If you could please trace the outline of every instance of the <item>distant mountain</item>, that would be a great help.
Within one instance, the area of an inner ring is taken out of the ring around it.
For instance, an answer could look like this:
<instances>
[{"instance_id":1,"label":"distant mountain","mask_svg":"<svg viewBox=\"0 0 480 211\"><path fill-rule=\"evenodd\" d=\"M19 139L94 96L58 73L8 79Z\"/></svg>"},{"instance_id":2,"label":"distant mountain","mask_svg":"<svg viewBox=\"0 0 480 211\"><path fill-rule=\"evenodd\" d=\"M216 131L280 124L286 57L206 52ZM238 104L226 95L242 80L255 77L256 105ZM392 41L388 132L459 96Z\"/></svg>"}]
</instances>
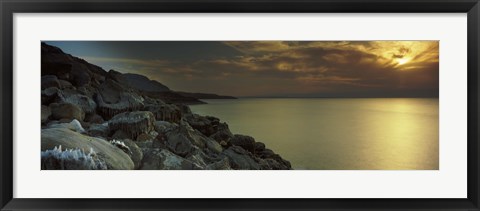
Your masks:
<instances>
[{"instance_id":1,"label":"distant mountain","mask_svg":"<svg viewBox=\"0 0 480 211\"><path fill-rule=\"evenodd\" d=\"M174 91L165 85L155 80L151 80L147 77L139 74L127 73L123 74L114 70L106 71L100 67L89 63L83 59L67 54L57 47L42 43L41 46L41 76L55 77L62 83L66 83L71 84L75 87L85 87L84 91L91 97L101 90L105 90L106 83L109 83L109 79L113 80L116 85L112 86L122 90L133 89L142 95L163 100L168 103L176 103L197 104L206 103L197 99L235 99L234 97L211 94L179 92ZM116 97L111 98L116 100Z\"/></svg>"},{"instance_id":2,"label":"distant mountain","mask_svg":"<svg viewBox=\"0 0 480 211\"><path fill-rule=\"evenodd\" d=\"M128 84L129 85L134 88L140 91L149 92L162 92L171 91L168 87L155 80L151 80L145 76L137 74L127 73L122 75L126 80Z\"/></svg>"},{"instance_id":3,"label":"distant mountain","mask_svg":"<svg viewBox=\"0 0 480 211\"><path fill-rule=\"evenodd\" d=\"M206 93L196 93L180 92L176 92L179 94L183 96L188 97L199 99L237 99L236 97L230 96L226 96L214 94Z\"/></svg>"}]
</instances>

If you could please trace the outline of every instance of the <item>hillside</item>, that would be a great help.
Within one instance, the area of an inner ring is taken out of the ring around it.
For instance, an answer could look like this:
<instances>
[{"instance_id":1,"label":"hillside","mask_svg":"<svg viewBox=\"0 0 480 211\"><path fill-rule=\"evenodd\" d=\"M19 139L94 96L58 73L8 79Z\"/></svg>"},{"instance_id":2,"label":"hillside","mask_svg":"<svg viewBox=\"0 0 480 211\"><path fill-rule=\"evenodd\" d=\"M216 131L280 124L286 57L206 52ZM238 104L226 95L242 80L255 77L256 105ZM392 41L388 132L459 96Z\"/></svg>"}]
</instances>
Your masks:
<instances>
[{"instance_id":1,"label":"hillside","mask_svg":"<svg viewBox=\"0 0 480 211\"><path fill-rule=\"evenodd\" d=\"M192 112L187 104L202 102L195 98L181 95L156 82L151 81L145 86L137 84L149 78L137 76L132 81L131 77L113 70L107 71L82 59L66 54L59 48L42 43L41 54L41 170L232 170L284 170L291 169L291 164L280 156L252 137L238 134L232 134L227 123L220 121L217 117L199 115Z\"/></svg>"}]
</instances>

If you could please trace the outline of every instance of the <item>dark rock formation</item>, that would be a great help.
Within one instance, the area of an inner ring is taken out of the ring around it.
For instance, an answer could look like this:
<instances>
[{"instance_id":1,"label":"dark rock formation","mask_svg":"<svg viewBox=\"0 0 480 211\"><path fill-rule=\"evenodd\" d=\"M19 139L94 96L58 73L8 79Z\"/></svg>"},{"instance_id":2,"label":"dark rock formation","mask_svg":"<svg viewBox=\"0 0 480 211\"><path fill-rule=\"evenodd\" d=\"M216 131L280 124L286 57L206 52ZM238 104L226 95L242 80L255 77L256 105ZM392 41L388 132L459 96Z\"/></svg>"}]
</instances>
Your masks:
<instances>
[{"instance_id":1,"label":"dark rock formation","mask_svg":"<svg viewBox=\"0 0 480 211\"><path fill-rule=\"evenodd\" d=\"M260 170L260 165L253 159L251 154L250 154L244 149L240 147L236 146L231 146L231 147L225 150L222 154L223 156L228 157L230 162L230 166L234 169L241 170Z\"/></svg>"},{"instance_id":2,"label":"dark rock formation","mask_svg":"<svg viewBox=\"0 0 480 211\"><path fill-rule=\"evenodd\" d=\"M51 115L51 111L50 107L43 105L41 105L41 122L42 124L47 122L49 119Z\"/></svg>"},{"instance_id":3,"label":"dark rock formation","mask_svg":"<svg viewBox=\"0 0 480 211\"><path fill-rule=\"evenodd\" d=\"M163 92L170 91L170 89L166 86L154 80L151 80L146 77L142 75L128 73L123 75L129 85L140 91L155 92Z\"/></svg>"},{"instance_id":4,"label":"dark rock formation","mask_svg":"<svg viewBox=\"0 0 480 211\"><path fill-rule=\"evenodd\" d=\"M42 151L52 150L61 146L65 149L71 149L75 150L78 149L84 152L90 152L92 149L95 153L97 158L105 163L108 169L119 169L128 170L134 168L134 164L128 155L121 150L110 144L108 141L101 139L83 135L64 128L53 128L51 129L42 129L41 136L41 140L42 142L41 147Z\"/></svg>"},{"instance_id":5,"label":"dark rock formation","mask_svg":"<svg viewBox=\"0 0 480 211\"><path fill-rule=\"evenodd\" d=\"M135 111L133 112L125 112L114 116L108 123L109 126L112 131L123 130L131 139L136 140L137 136L143 133L150 133L154 128L154 123L155 119L153 113L146 111Z\"/></svg>"},{"instance_id":6,"label":"dark rock formation","mask_svg":"<svg viewBox=\"0 0 480 211\"><path fill-rule=\"evenodd\" d=\"M231 140L230 138L230 143L233 145L239 146L248 151L252 153L255 153L255 144L256 146L255 140L253 137L242 135L236 134Z\"/></svg>"},{"instance_id":7,"label":"dark rock formation","mask_svg":"<svg viewBox=\"0 0 480 211\"><path fill-rule=\"evenodd\" d=\"M213 96L202 94L180 94L157 82L137 74L123 74L113 70L106 71L81 59L66 54L58 48L42 43L41 121L42 125L42 169L48 170L53 169L125 169L160 170L164 169L187 170L198 169L219 170L240 169L244 170L275 169L291 169L291 164L250 136L232 134L227 124L212 116L203 116L192 113L187 104L203 103L193 96Z\"/></svg>"},{"instance_id":8,"label":"dark rock formation","mask_svg":"<svg viewBox=\"0 0 480 211\"><path fill-rule=\"evenodd\" d=\"M185 159L165 149L151 149L146 152L143 159L141 168L139 169L146 170L156 170L160 169L169 170L182 170L203 169L197 165L192 162Z\"/></svg>"},{"instance_id":9,"label":"dark rock formation","mask_svg":"<svg viewBox=\"0 0 480 211\"><path fill-rule=\"evenodd\" d=\"M41 77L41 88L44 89L52 87L60 88L61 87L60 83L55 75L46 75Z\"/></svg>"},{"instance_id":10,"label":"dark rock formation","mask_svg":"<svg viewBox=\"0 0 480 211\"><path fill-rule=\"evenodd\" d=\"M55 120L67 119L70 120L76 119L82 121L84 120L85 114L83 110L81 108L74 104L68 103L52 103L51 105L50 103L51 114L51 118Z\"/></svg>"}]
</instances>

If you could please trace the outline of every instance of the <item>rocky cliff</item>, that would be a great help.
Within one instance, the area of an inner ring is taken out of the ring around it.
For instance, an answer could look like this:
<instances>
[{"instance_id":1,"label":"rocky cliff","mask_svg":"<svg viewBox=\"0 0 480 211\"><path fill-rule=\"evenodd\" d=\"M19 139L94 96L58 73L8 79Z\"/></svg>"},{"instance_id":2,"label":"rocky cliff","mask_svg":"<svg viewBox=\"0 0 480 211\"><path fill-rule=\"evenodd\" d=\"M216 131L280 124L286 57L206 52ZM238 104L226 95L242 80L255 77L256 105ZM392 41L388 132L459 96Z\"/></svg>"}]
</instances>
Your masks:
<instances>
[{"instance_id":1,"label":"rocky cliff","mask_svg":"<svg viewBox=\"0 0 480 211\"><path fill-rule=\"evenodd\" d=\"M142 76L126 76L113 70L106 71L79 58L66 54L59 48L42 43L41 52L42 67L41 90L41 138L42 144L41 161L43 170L64 169L128 169L151 170L174 169L207 169L212 170L235 169L269 170L274 169L291 169L290 163L261 143L256 141L253 137L231 133L227 124L214 117L193 114L185 103L202 103L195 98L177 94L164 85L155 82L139 85L138 81L149 80Z\"/></svg>"}]
</instances>

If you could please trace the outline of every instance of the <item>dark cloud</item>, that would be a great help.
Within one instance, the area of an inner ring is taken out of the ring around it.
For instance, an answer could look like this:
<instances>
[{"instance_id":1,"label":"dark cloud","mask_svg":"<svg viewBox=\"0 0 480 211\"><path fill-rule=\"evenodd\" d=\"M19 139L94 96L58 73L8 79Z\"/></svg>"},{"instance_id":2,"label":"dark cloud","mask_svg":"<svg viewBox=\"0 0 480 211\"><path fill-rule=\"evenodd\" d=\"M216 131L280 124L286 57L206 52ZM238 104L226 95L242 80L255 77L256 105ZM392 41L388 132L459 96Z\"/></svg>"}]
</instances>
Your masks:
<instances>
[{"instance_id":1,"label":"dark cloud","mask_svg":"<svg viewBox=\"0 0 480 211\"><path fill-rule=\"evenodd\" d=\"M183 42L179 41L171 42L163 41L161 42L50 42L68 51L106 69L115 69L122 72L140 73L159 81L176 90L198 92L206 92L239 96L340 97L434 97L438 96L439 69L438 64L438 41L357 41L353 42L343 41L290 41L286 42L274 41L247 42L243 41L231 42Z\"/></svg>"}]
</instances>

